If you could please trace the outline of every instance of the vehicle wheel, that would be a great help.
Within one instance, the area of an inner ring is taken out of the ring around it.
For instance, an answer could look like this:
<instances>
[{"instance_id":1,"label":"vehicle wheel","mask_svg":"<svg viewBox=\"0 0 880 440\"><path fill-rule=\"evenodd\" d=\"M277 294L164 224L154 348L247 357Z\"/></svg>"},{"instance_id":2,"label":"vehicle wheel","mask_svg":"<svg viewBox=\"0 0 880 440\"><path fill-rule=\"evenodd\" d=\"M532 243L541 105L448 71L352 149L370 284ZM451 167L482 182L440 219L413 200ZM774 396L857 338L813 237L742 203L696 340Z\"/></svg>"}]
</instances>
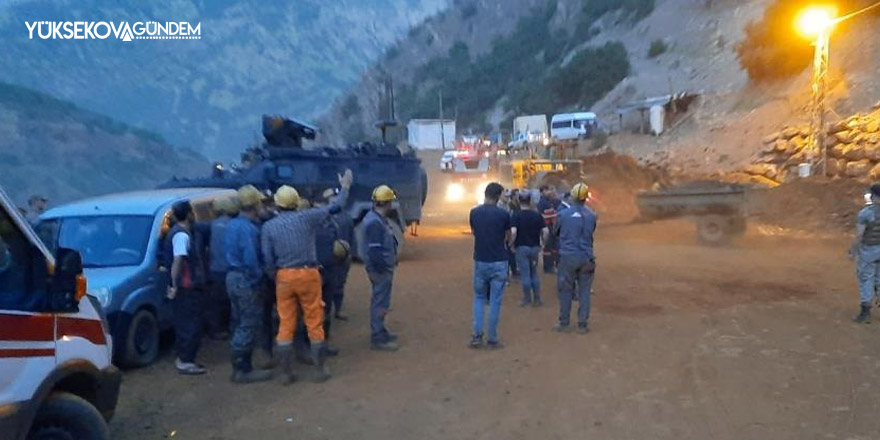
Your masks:
<instances>
[{"instance_id":1,"label":"vehicle wheel","mask_svg":"<svg viewBox=\"0 0 880 440\"><path fill-rule=\"evenodd\" d=\"M160 342L160 329L156 318L154 314L148 310L141 309L135 314L129 326L125 341L125 350L122 364L128 367L142 367L150 364L158 357Z\"/></svg>"},{"instance_id":2,"label":"vehicle wheel","mask_svg":"<svg viewBox=\"0 0 880 440\"><path fill-rule=\"evenodd\" d=\"M57 392L50 395L42 404L38 411L27 438L29 440L104 440L109 439L109 431L105 420L96 408L87 401L75 395L64 392Z\"/></svg>"},{"instance_id":3,"label":"vehicle wheel","mask_svg":"<svg viewBox=\"0 0 880 440\"><path fill-rule=\"evenodd\" d=\"M721 245L726 243L730 237L730 220L728 217L719 215L708 215L700 217L697 221L698 235L701 242L710 245Z\"/></svg>"},{"instance_id":4,"label":"vehicle wheel","mask_svg":"<svg viewBox=\"0 0 880 440\"><path fill-rule=\"evenodd\" d=\"M742 217L733 217L730 222L730 226L731 234L735 236L741 236L745 234L747 230L747 222L746 218Z\"/></svg>"}]
</instances>

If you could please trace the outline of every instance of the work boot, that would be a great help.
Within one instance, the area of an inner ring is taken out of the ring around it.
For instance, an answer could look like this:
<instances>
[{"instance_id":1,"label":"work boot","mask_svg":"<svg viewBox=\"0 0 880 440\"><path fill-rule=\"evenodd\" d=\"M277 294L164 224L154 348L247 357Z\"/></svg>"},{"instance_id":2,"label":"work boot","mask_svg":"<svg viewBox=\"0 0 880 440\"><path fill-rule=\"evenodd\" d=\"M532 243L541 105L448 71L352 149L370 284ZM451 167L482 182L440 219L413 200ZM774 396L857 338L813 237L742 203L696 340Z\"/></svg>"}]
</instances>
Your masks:
<instances>
[{"instance_id":1,"label":"work boot","mask_svg":"<svg viewBox=\"0 0 880 440\"><path fill-rule=\"evenodd\" d=\"M310 352L306 351L306 348L300 349L299 348L295 350L296 354L295 355L296 361L302 364L311 366L314 365L314 361L311 356Z\"/></svg>"},{"instance_id":2,"label":"work boot","mask_svg":"<svg viewBox=\"0 0 880 440\"><path fill-rule=\"evenodd\" d=\"M277 346L275 353L277 359L276 362L280 367L283 375L282 382L283 385L288 385L295 382L297 378L293 371L293 346L289 344L287 345L281 345Z\"/></svg>"},{"instance_id":3,"label":"work boot","mask_svg":"<svg viewBox=\"0 0 880 440\"><path fill-rule=\"evenodd\" d=\"M589 328L587 323L585 322L583 323L579 323L577 327L577 333L583 335L588 333L589 332Z\"/></svg>"},{"instance_id":4,"label":"work boot","mask_svg":"<svg viewBox=\"0 0 880 440\"><path fill-rule=\"evenodd\" d=\"M854 322L860 324L869 324L871 321L871 307L868 305L862 305L860 309L860 313L853 319Z\"/></svg>"},{"instance_id":5,"label":"work boot","mask_svg":"<svg viewBox=\"0 0 880 440\"><path fill-rule=\"evenodd\" d=\"M316 383L321 383L326 381L332 377L331 373L328 370L325 365L325 342L312 343L311 350L311 354L314 364L314 369L312 381Z\"/></svg>"},{"instance_id":6,"label":"work boot","mask_svg":"<svg viewBox=\"0 0 880 440\"><path fill-rule=\"evenodd\" d=\"M381 351L392 352L399 350L399 344L395 341L389 340L381 343L371 343L371 350L377 351Z\"/></svg>"},{"instance_id":7,"label":"work boot","mask_svg":"<svg viewBox=\"0 0 880 440\"><path fill-rule=\"evenodd\" d=\"M569 333L573 330L572 329L570 325L565 325L559 324L555 326L554 326L552 330L559 333Z\"/></svg>"},{"instance_id":8,"label":"work boot","mask_svg":"<svg viewBox=\"0 0 880 440\"><path fill-rule=\"evenodd\" d=\"M236 352L233 356L233 374L231 378L231 382L242 384L260 382L271 379L272 375L272 370L254 370L252 366L251 352Z\"/></svg>"},{"instance_id":9,"label":"work boot","mask_svg":"<svg viewBox=\"0 0 880 440\"><path fill-rule=\"evenodd\" d=\"M324 354L328 357L335 357L339 355L340 351L339 347L331 346L328 341L327 343L325 340Z\"/></svg>"}]
</instances>

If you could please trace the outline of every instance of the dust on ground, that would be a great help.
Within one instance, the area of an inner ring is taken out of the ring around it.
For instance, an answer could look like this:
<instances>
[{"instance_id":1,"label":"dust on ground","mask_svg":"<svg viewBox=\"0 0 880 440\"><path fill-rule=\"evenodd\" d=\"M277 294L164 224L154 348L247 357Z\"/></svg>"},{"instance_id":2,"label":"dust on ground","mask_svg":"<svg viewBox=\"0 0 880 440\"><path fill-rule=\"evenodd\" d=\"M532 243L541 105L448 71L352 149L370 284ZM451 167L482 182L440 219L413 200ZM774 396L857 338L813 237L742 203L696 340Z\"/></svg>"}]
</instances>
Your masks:
<instances>
[{"instance_id":1,"label":"dust on ground","mask_svg":"<svg viewBox=\"0 0 880 440\"><path fill-rule=\"evenodd\" d=\"M756 210L755 217L760 222L808 231L827 232L849 232L855 229L856 215L864 205L864 195L867 189L866 184L854 180L844 179L833 179L811 178L795 180L772 189L754 192Z\"/></svg>"},{"instance_id":2,"label":"dust on ground","mask_svg":"<svg viewBox=\"0 0 880 440\"><path fill-rule=\"evenodd\" d=\"M110 425L114 438L134 440L164 438L226 440L252 438L359 439L560 439L577 438L707 440L839 438L872 439L880 429L878 389L880 385L880 349L877 325L857 326L848 321L857 301L854 275L842 240L801 240L764 236L752 231L732 246L717 248L699 246L691 223L679 220L600 227L596 242L598 263L590 335L552 333L557 314L554 277L542 275L544 308L517 308L519 284L508 285L499 333L506 347L498 351L468 350L472 303L472 241L462 214L448 208L436 197L430 199L419 237L407 237L407 253L396 274L389 328L400 334L403 349L395 354L369 351L369 284L361 266L353 267L345 302L350 321L333 323L333 341L343 352L329 363L335 377L325 384L299 383L283 388L277 381L247 386L231 384L227 345L207 341L200 357L211 371L203 378L175 375L170 352L149 368L126 372L117 416ZM432 183L439 178L427 162Z\"/></svg>"}]
</instances>

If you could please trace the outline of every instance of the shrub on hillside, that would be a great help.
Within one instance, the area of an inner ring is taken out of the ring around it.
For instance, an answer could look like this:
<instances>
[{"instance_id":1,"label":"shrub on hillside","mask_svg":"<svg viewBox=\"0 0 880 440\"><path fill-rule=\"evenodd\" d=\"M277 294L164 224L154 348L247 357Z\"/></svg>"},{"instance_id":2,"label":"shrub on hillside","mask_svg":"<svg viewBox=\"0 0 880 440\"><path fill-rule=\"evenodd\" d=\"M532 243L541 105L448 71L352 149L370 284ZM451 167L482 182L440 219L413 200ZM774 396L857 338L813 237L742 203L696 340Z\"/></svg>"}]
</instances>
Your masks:
<instances>
[{"instance_id":1,"label":"shrub on hillside","mask_svg":"<svg viewBox=\"0 0 880 440\"><path fill-rule=\"evenodd\" d=\"M647 54L648 58L655 58L666 52L668 49L668 45L661 39L657 39L652 42L650 46Z\"/></svg>"},{"instance_id":2,"label":"shrub on hillside","mask_svg":"<svg viewBox=\"0 0 880 440\"><path fill-rule=\"evenodd\" d=\"M631 68L625 47L620 42L610 42L601 47L586 49L574 57L569 64L551 74L546 85L557 106L562 107L576 104L590 106L610 91L629 74Z\"/></svg>"}]
</instances>

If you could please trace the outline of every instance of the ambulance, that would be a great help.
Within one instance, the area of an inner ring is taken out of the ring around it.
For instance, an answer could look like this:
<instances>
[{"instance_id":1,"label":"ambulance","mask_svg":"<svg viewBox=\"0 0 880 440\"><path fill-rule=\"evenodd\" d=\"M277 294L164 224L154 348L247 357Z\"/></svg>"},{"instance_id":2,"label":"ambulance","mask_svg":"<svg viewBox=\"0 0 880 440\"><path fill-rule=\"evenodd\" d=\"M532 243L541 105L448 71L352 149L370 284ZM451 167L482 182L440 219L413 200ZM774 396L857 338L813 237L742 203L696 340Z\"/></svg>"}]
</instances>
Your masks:
<instances>
[{"instance_id":1,"label":"ambulance","mask_svg":"<svg viewBox=\"0 0 880 440\"><path fill-rule=\"evenodd\" d=\"M15 439L56 439L101 440L109 438L107 423L115 411L121 380L120 372L111 364L112 345L105 318L98 302L86 294L86 281L82 274L82 258L77 252L62 248L52 256L0 187L0 440Z\"/></svg>"}]
</instances>

